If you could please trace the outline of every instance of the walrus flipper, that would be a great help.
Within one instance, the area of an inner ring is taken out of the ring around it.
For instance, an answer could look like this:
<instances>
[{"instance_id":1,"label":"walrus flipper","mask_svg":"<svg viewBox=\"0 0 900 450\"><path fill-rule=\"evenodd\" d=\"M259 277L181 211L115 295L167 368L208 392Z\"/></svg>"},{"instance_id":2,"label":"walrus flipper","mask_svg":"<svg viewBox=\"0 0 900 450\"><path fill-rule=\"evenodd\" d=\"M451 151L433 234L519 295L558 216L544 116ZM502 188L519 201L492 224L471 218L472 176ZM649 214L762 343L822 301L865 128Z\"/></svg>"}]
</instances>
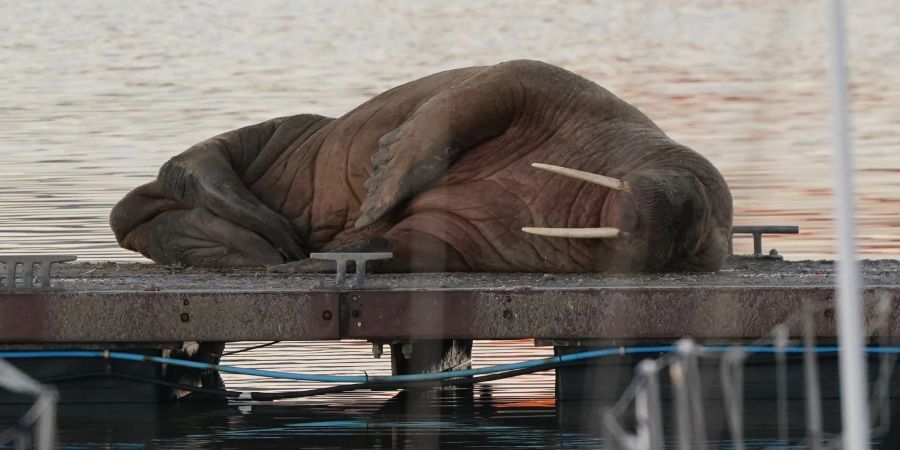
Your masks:
<instances>
[{"instance_id":1,"label":"walrus flipper","mask_svg":"<svg viewBox=\"0 0 900 450\"><path fill-rule=\"evenodd\" d=\"M318 121L322 117L302 115L293 117L275 119L229 132L209 139L198 144L168 161L160 170L158 179L167 193L189 208L205 208L213 214L233 223L240 224L268 240L290 261L306 257L302 243L289 221L263 203L247 188L244 173L252 178L260 159L271 159L286 145L280 145L275 150L271 144L289 143L309 130L311 123Z\"/></svg>"},{"instance_id":2,"label":"walrus flipper","mask_svg":"<svg viewBox=\"0 0 900 450\"><path fill-rule=\"evenodd\" d=\"M158 180L135 188L113 208L110 217L110 224L120 245L124 248L139 252L158 263L191 266L248 266L275 265L284 262L283 256L264 238L238 224L230 222L201 207L188 209L164 191Z\"/></svg>"},{"instance_id":3,"label":"walrus flipper","mask_svg":"<svg viewBox=\"0 0 900 450\"><path fill-rule=\"evenodd\" d=\"M484 141L500 135L508 128L522 103L523 92L519 83L509 81L510 69L518 69L513 65L498 65L484 70L468 79L441 92L422 104L402 125L381 138L378 149L372 159L372 174L365 184L368 193L361 207L361 214L355 224L357 229L374 223L399 204L425 189L442 175L464 151Z\"/></svg>"}]
</instances>

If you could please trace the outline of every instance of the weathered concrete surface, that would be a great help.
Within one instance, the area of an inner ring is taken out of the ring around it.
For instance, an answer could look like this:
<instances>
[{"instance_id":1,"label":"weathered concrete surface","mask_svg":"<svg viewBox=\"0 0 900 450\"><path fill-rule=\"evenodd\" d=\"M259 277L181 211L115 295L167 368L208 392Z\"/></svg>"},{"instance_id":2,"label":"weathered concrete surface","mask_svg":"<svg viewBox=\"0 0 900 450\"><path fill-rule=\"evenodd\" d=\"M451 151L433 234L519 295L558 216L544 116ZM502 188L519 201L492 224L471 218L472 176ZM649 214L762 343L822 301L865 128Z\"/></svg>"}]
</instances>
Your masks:
<instances>
[{"instance_id":1,"label":"weathered concrete surface","mask_svg":"<svg viewBox=\"0 0 900 450\"><path fill-rule=\"evenodd\" d=\"M458 273L369 275L373 285L393 289L425 289L448 288L487 289L625 287L656 287L703 286L714 287L737 286L826 286L835 284L835 264L831 261L773 261L748 258L732 258L723 270L715 273L669 274L504 274ZM105 262L62 264L53 269L57 287L71 291L107 291L112 290L153 291L164 290L237 291L254 290L265 291L280 290L301 291L333 286L334 276L325 274L297 275L271 273L261 269L214 269L180 268L150 264ZM864 281L867 286L900 285L900 260L866 260L861 263Z\"/></svg>"},{"instance_id":2,"label":"weathered concrete surface","mask_svg":"<svg viewBox=\"0 0 900 450\"><path fill-rule=\"evenodd\" d=\"M723 271L714 274L570 275L514 274L398 274L373 276L373 288L351 291L335 291L330 275L284 275L255 270L220 270L182 269L143 264L85 263L60 266L56 275L61 277L56 290L37 293L0 294L0 343L103 342L169 342L191 340L233 341L238 340L416 339L439 338L513 339L517 338L627 340L636 339L669 340L688 335L707 340L748 340L766 335L779 323L788 322L799 336L799 314L807 304L814 311L819 337L835 336L833 301L835 276L832 262L784 262L735 259ZM867 261L862 264L865 284L865 309L870 329L878 322L877 303L881 298L890 301L889 325L893 335L900 335L900 264L896 261Z\"/></svg>"}]
</instances>

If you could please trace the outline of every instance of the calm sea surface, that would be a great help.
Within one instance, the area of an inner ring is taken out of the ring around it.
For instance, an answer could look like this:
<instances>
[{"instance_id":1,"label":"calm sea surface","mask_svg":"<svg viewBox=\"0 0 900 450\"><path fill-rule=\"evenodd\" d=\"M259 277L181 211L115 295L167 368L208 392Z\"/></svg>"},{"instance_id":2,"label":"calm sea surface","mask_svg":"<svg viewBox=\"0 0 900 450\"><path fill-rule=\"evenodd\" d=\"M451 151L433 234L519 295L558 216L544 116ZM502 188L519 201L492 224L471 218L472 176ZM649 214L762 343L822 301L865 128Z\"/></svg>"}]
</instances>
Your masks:
<instances>
[{"instance_id":1,"label":"calm sea surface","mask_svg":"<svg viewBox=\"0 0 900 450\"><path fill-rule=\"evenodd\" d=\"M400 1L32 1L0 0L0 253L73 253L84 259L134 259L140 256L118 248L106 222L110 207L130 189L152 179L161 163L198 141L232 128L302 111L337 116L394 85L441 70L521 58L538 59L557 64L592 79L643 110L677 140L705 154L725 175L734 196L735 224L799 225L802 234L768 241L789 259L832 258L835 248L829 135L824 1L494 1L490 2ZM228 441L272 449L287 435L284 447L302 447L308 436L319 436L323 447L478 447L593 448L603 444L592 435L559 429L553 407L553 375L537 374L475 392L466 414L413 416L382 411L394 400L395 392L330 397L295 407L255 406L229 412L179 413L179 409L145 417L80 414L60 419L64 434L73 446L128 447L153 438L159 446L225 447ZM900 258L900 29L900 2L893 0L849 1L850 52L860 254L867 258ZM372 360L366 343L330 344L284 344L226 359L227 363L302 372L389 373L388 360ZM476 366L547 355L529 342L487 343L476 345ZM297 385L228 377L235 388L282 389ZM748 239L736 242L738 253L750 250ZM148 432L124 433L135 426Z\"/></svg>"}]
</instances>

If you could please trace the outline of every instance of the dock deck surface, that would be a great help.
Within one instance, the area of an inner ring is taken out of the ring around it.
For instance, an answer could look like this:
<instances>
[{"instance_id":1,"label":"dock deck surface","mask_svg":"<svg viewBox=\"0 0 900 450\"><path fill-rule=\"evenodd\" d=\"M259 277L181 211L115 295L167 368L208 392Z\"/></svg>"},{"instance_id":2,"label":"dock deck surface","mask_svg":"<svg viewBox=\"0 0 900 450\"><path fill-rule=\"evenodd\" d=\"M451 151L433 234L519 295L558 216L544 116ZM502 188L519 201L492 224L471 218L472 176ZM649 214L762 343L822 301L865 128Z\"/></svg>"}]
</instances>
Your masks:
<instances>
[{"instance_id":1,"label":"dock deck surface","mask_svg":"<svg viewBox=\"0 0 900 450\"><path fill-rule=\"evenodd\" d=\"M336 290L333 274L297 275L274 273L259 269L202 269L115 262L62 264L54 269L54 289L36 292L0 292L0 343L169 342L192 340L234 341L241 340L321 340L354 339L395 340L436 338L598 340L666 340L688 335L707 340L745 340L767 335L775 324L795 320L806 304L820 314L816 321L819 337L834 337L835 329L833 299L836 276L833 261L804 261L794 262L734 258L718 273L690 274L503 274L459 273L369 275L365 289ZM900 262L893 260L862 261L866 318L872 324L877 317L876 302L884 297L891 300L890 327L900 333Z\"/></svg>"},{"instance_id":2,"label":"dock deck surface","mask_svg":"<svg viewBox=\"0 0 900 450\"><path fill-rule=\"evenodd\" d=\"M788 286L834 286L836 278L834 261L783 261L736 257L730 259L723 269L714 273L610 274L456 273L370 274L371 288L384 289L476 289L485 290L531 288L550 289L573 288L652 287L669 287ZM193 291L271 291L276 290L299 291L326 289L334 289L334 274L285 274L250 268L222 269L183 268L153 264L110 262L93 263L80 262L59 265L53 270L56 283L66 290L87 292L106 291L174 290ZM869 286L900 285L900 260L864 260L861 265L864 283Z\"/></svg>"}]
</instances>

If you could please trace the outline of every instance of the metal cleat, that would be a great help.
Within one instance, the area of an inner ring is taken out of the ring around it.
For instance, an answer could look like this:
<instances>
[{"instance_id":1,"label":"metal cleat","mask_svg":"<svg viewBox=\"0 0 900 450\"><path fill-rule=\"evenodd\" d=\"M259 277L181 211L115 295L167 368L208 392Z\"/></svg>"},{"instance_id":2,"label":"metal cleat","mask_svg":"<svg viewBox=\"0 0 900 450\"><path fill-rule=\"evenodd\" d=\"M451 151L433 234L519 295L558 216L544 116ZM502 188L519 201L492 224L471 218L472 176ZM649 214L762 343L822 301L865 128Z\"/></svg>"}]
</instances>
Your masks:
<instances>
[{"instance_id":1,"label":"metal cleat","mask_svg":"<svg viewBox=\"0 0 900 450\"><path fill-rule=\"evenodd\" d=\"M776 249L771 249L768 254L764 254L762 248L762 234L799 234L799 227L795 226L734 226L732 229L732 240L735 234L749 234L753 235L754 245L753 257L762 259L783 260L783 256L779 254ZM732 241L729 242L729 254L733 254Z\"/></svg>"},{"instance_id":2,"label":"metal cleat","mask_svg":"<svg viewBox=\"0 0 900 450\"><path fill-rule=\"evenodd\" d=\"M389 252L372 252L368 253L364 252L349 252L345 253L314 253L310 254L310 259L332 260L336 262L336 277L335 284L338 289L344 289L349 287L356 288L360 288L365 285L366 267L366 262L374 260L383 260L392 258L393 254ZM354 261L356 269L353 279L348 285L346 278L346 269L348 261Z\"/></svg>"},{"instance_id":3,"label":"metal cleat","mask_svg":"<svg viewBox=\"0 0 900 450\"><path fill-rule=\"evenodd\" d=\"M30 291L51 288L51 264L74 261L78 257L74 255L0 255L0 265L5 265L5 277L0 272L0 290L9 291ZM34 265L40 264L39 286L35 286ZM21 284L17 284L17 271L19 265L23 266L21 274Z\"/></svg>"}]
</instances>

